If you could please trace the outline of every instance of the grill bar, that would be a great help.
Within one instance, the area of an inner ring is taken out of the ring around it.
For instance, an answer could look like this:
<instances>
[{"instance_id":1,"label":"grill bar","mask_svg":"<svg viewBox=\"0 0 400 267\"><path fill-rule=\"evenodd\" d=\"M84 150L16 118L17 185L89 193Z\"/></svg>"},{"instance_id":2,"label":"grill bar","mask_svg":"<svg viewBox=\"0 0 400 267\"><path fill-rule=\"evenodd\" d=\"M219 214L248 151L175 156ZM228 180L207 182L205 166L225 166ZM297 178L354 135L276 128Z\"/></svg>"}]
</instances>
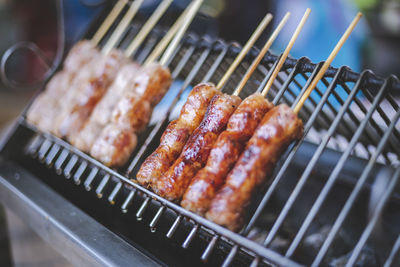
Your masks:
<instances>
[{"instance_id":1,"label":"grill bar","mask_svg":"<svg viewBox=\"0 0 400 267\"><path fill-rule=\"evenodd\" d=\"M249 224L246 227L243 234L248 234L251 229L265 207L268 203L272 195L275 191L278 184L282 178L285 172L294 158L295 154L304 140L304 137L298 141L286 157L286 159L276 176L271 178L272 182L260 203L258 206L256 211L250 220ZM341 73L345 69L341 68L336 75L330 87L326 91L323 97L320 102L315 109L314 113L311 116L307 122L304 128L304 136L308 133L321 110L330 93L334 89L337 80Z\"/></svg>"},{"instance_id":2,"label":"grill bar","mask_svg":"<svg viewBox=\"0 0 400 267\"><path fill-rule=\"evenodd\" d=\"M359 126L348 146L346 150L342 155L324 186L321 192L310 211L287 252L285 256L291 257L301 241L321 207L324 201L331 190L338 177L339 174L350 154L364 130L371 117L382 98L387 87L385 86L381 88L372 105L362 122ZM304 177L309 177L312 169L307 168L300 180ZM325 146L328 140L326 138L320 146ZM314 157L319 157L320 155L318 152L314 154ZM332 128L335 127L333 123ZM311 162L310 164L307 166L311 166Z\"/></svg>"},{"instance_id":3,"label":"grill bar","mask_svg":"<svg viewBox=\"0 0 400 267\"><path fill-rule=\"evenodd\" d=\"M384 194L377 205L375 210L373 216L367 226L358 242L351 256L346 265L346 267L350 267L355 265L356 261L360 254L362 249L370 236L379 219L381 216L383 209L388 201L396 186L398 182L400 175L400 166L394 174Z\"/></svg>"},{"instance_id":4,"label":"grill bar","mask_svg":"<svg viewBox=\"0 0 400 267\"><path fill-rule=\"evenodd\" d=\"M358 196L370 173L372 168L375 163L377 158L382 151L400 116L400 109L396 114L384 135L378 145L377 149L373 154L361 176L342 210L335 222L328 236L320 250L316 258L313 263L313 266L318 266L322 261L334 238L339 230L343 224L354 202Z\"/></svg>"},{"instance_id":5,"label":"grill bar","mask_svg":"<svg viewBox=\"0 0 400 267\"><path fill-rule=\"evenodd\" d=\"M177 229L182 219L182 217L180 214L175 220L173 224L166 235L168 238L172 238L172 237Z\"/></svg>"},{"instance_id":6,"label":"grill bar","mask_svg":"<svg viewBox=\"0 0 400 267\"><path fill-rule=\"evenodd\" d=\"M204 262L206 262L210 256L216 245L219 238L218 236L214 235L201 256L201 260Z\"/></svg>"},{"instance_id":7,"label":"grill bar","mask_svg":"<svg viewBox=\"0 0 400 267\"><path fill-rule=\"evenodd\" d=\"M284 84L283 84L278 92L275 96L272 102L275 106L276 105L280 102L283 95L292 81L294 80L295 76L299 73L302 63L302 62L306 60L306 58L301 58L297 64L294 67L290 73Z\"/></svg>"},{"instance_id":8,"label":"grill bar","mask_svg":"<svg viewBox=\"0 0 400 267\"><path fill-rule=\"evenodd\" d=\"M400 249L400 235L399 235L394 245L390 254L384 264L384 267L387 267L394 266L393 262L394 263L398 257Z\"/></svg>"},{"instance_id":9,"label":"grill bar","mask_svg":"<svg viewBox=\"0 0 400 267\"><path fill-rule=\"evenodd\" d=\"M99 170L98 168L94 167L91 171L89 175L88 176L85 181L84 186L86 190L86 191L90 191L91 189L91 184L92 182L95 178Z\"/></svg>"},{"instance_id":10,"label":"grill bar","mask_svg":"<svg viewBox=\"0 0 400 267\"><path fill-rule=\"evenodd\" d=\"M128 197L125 200L121 207L121 211L124 213L127 213L128 212L128 208L132 201L134 196L135 196L136 190L131 190L129 193Z\"/></svg>"},{"instance_id":11,"label":"grill bar","mask_svg":"<svg viewBox=\"0 0 400 267\"><path fill-rule=\"evenodd\" d=\"M108 174L106 174L101 181L99 185L96 189L96 191L95 191L98 198L102 198L103 196L103 191L105 187L109 181L110 179L110 175Z\"/></svg>"},{"instance_id":12,"label":"grill bar","mask_svg":"<svg viewBox=\"0 0 400 267\"><path fill-rule=\"evenodd\" d=\"M359 90L361 84L362 78L360 81L353 89L351 93L332 124L324 138L324 139L313 156L311 160L308 164L306 169L301 177L298 182L296 186L286 203L284 207L281 211L279 216L268 235L264 242L264 246L268 246L276 235L278 231L286 217L293 205L296 199L309 178L312 171L328 142L330 137L332 136L336 128L343 116L347 110L351 102ZM294 107L294 105L291 106Z\"/></svg>"}]
</instances>

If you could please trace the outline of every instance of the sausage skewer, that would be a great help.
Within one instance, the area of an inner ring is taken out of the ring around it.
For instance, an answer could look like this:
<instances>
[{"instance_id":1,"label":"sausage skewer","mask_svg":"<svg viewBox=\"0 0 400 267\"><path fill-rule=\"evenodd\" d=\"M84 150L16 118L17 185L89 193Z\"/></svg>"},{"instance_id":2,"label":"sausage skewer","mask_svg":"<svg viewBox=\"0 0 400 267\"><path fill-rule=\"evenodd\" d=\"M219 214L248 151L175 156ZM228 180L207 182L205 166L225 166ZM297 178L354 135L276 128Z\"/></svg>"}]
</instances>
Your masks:
<instances>
[{"instance_id":1,"label":"sausage skewer","mask_svg":"<svg viewBox=\"0 0 400 267\"><path fill-rule=\"evenodd\" d=\"M119 0L112 9L106 18L101 25L92 38L91 41L94 45L96 45L101 41L105 34L110 28L117 18L122 11L125 6L128 2L128 0Z\"/></svg>"},{"instance_id":2,"label":"sausage skewer","mask_svg":"<svg viewBox=\"0 0 400 267\"><path fill-rule=\"evenodd\" d=\"M242 227L244 220L245 210L251 200L252 195L256 192L257 188L262 187L266 182L280 156L292 141L301 137L303 133L302 122L298 117L297 114L306 99L324 74L334 58L354 28L361 15L358 15L338 43L335 48L302 97L303 101L298 103L293 110L284 104L278 105L266 114L253 136L249 141L245 150L229 174L224 185L220 190L212 202L209 209L206 214L206 218L211 220L234 231L238 231Z\"/></svg>"},{"instance_id":3,"label":"sausage skewer","mask_svg":"<svg viewBox=\"0 0 400 267\"><path fill-rule=\"evenodd\" d=\"M45 90L38 96L32 104L27 113L27 120L35 125L43 131L50 131L54 125L53 122L57 113L53 111L59 107L61 99L60 96L67 92L72 81L76 75L76 71L88 64L91 59L99 54L99 51L96 47L99 42L123 9L127 2L126 0L119 0L117 3L103 22L91 40L83 40L77 43L69 52L64 62L63 69L55 74L46 86Z\"/></svg>"},{"instance_id":4,"label":"sausage skewer","mask_svg":"<svg viewBox=\"0 0 400 267\"><path fill-rule=\"evenodd\" d=\"M172 201L179 201L182 197L193 176L205 165L210 151L218 136L225 128L230 117L242 100L237 95L219 94L214 96L208 107L205 115L200 125L195 129L185 145L180 155L164 175L153 185L153 189L156 193L165 198ZM251 37L238 57L241 60L258 38L261 33L265 28L270 20L271 15L267 14ZM225 74L216 87L221 89L227 81L229 76ZM230 71L234 70L231 65Z\"/></svg>"},{"instance_id":5,"label":"sausage skewer","mask_svg":"<svg viewBox=\"0 0 400 267\"><path fill-rule=\"evenodd\" d=\"M70 136L69 140L77 148L84 152L89 152L95 140L110 120L111 114L118 101L126 91L131 91L139 96L144 92L139 90L135 79L136 75L141 72L138 64L131 62L120 69L115 79L104 95L95 107L88 120L84 124L83 128L75 135ZM124 53L127 58L131 57L164 13L172 2L172 0L163 0L147 21L139 32L127 48Z\"/></svg>"},{"instance_id":6,"label":"sausage skewer","mask_svg":"<svg viewBox=\"0 0 400 267\"><path fill-rule=\"evenodd\" d=\"M203 0L195 0L189 7L182 24L175 29L179 29L158 63L154 62L146 62L143 69L144 73L136 76L134 82L138 84L138 89L144 93L139 97L128 91L117 104L112 114L110 123L101 133L95 141L90 151L91 155L106 165L112 167L118 167L125 164L136 145L137 138L136 134L146 125L150 118L152 109L160 100L167 90L171 82L171 75L168 68L165 66L195 15ZM156 53L155 58L159 57Z\"/></svg>"},{"instance_id":7,"label":"sausage skewer","mask_svg":"<svg viewBox=\"0 0 400 267\"><path fill-rule=\"evenodd\" d=\"M130 6L128 10L105 45L102 50L102 54L92 59L90 63L90 67L84 68L74 80L71 87L62 102L60 114L57 116L53 133L60 137L66 137L69 139L77 134L81 129L95 107L115 78L120 68L130 62L120 50L112 49L122 37L131 20L134 18L143 0L135 0Z\"/></svg>"},{"instance_id":8,"label":"sausage skewer","mask_svg":"<svg viewBox=\"0 0 400 267\"><path fill-rule=\"evenodd\" d=\"M205 166L194 176L183 197L181 202L181 206L200 215L204 215L216 193L223 184L228 173L234 165L244 148L247 142L253 134L257 126L267 111L271 109L273 105L258 92L244 99L229 119L226 130L220 134L210 153ZM288 12L281 21L268 40L238 85L233 94L238 96L248 80L272 44L290 16L290 12Z\"/></svg>"},{"instance_id":9,"label":"sausage skewer","mask_svg":"<svg viewBox=\"0 0 400 267\"><path fill-rule=\"evenodd\" d=\"M219 83L217 87L210 83L204 83L196 85L192 90L187 98L186 102L182 108L178 119L170 122L161 138L160 143L156 150L147 158L141 166L136 176L139 183L145 186L156 187L156 183L175 161L179 157L186 142L193 132L200 124L206 112L212 98L217 95L221 95L220 90L251 47L254 42L262 31L272 19L272 15L268 14L259 27L233 62Z\"/></svg>"}]
</instances>

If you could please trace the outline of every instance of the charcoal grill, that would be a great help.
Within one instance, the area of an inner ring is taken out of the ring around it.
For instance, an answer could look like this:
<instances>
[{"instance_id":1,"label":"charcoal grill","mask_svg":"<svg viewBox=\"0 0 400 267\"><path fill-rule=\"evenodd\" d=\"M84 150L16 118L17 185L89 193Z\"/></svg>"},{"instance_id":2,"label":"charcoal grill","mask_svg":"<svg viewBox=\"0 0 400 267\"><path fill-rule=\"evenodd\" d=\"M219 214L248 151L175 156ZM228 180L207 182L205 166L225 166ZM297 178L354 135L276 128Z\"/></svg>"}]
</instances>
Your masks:
<instances>
[{"instance_id":1,"label":"charcoal grill","mask_svg":"<svg viewBox=\"0 0 400 267\"><path fill-rule=\"evenodd\" d=\"M345 66L338 68L330 67L299 114L305 125L305 137L289 147L278 164L265 189L254 198L244 228L238 233L234 233L180 207L158 196L135 182L135 175L144 159L154 150L164 129L175 116L180 103L192 86L202 81L217 82L240 50L240 45L198 36L192 33L185 37L168 64L175 81L169 92L171 101L163 101L157 106L150 124L139 136L138 145L127 165L117 170L109 168L55 136L40 131L25 120L25 112L19 117L0 145L0 175L1 181L2 203L7 207L8 199L14 199L13 193L24 199L24 194L34 202L36 194L25 187L50 187L48 201L65 201L76 206L83 217L89 215L96 231L106 231L106 235L101 235L101 245L91 245L82 231L68 232L83 251L104 264L119 264L137 259L142 264L168 264L182 266L188 265L289 266L309 265L316 266L353 266L369 264L373 266L399 266L400 234L400 193L397 186L400 175L399 159L400 153L400 109L392 94L400 88L399 80L393 76L386 79L379 78L368 69L359 74ZM323 63L315 64L305 57L300 59L288 58L267 97L275 104L286 103L293 108ZM242 98L264 87L280 57L269 52L248 82L241 94ZM222 91L230 93L259 51L254 47L237 69ZM136 61L142 62L165 31L161 28L155 28L134 56ZM124 48L138 30L140 23L134 22L119 47ZM104 17L105 11L92 24L84 37L89 38ZM87 261L87 255L71 260L76 263ZM84 229L96 236L86 225ZM63 251L68 255L77 255Z\"/></svg>"}]
</instances>

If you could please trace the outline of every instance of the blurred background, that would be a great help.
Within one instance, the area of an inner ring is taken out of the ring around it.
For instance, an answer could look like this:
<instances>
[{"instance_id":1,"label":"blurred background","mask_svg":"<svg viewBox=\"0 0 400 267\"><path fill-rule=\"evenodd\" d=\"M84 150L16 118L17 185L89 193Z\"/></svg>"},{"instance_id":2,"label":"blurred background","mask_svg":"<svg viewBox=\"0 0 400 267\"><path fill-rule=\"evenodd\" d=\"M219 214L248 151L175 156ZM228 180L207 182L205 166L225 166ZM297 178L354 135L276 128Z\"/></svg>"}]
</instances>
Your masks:
<instances>
[{"instance_id":1,"label":"blurred background","mask_svg":"<svg viewBox=\"0 0 400 267\"><path fill-rule=\"evenodd\" d=\"M293 13L287 25L274 44L273 49L276 53L280 53L286 45L297 24L307 7L312 8L312 12L300 36L291 52L291 56L297 58L305 56L316 62L324 60L332 49L358 10L362 11L365 16L332 64L336 67L346 65L357 71L370 68L381 77L386 77L391 74L400 75L400 0L248 0L205 0L200 15L194 22L191 29L200 34L207 34L214 37L220 37L228 41L237 41L244 44L261 19L269 12L273 13L275 25L288 10ZM21 41L30 41L36 44L51 62L62 47L59 40L57 1L51 0L0 0L0 57L12 45ZM111 5L113 1L101 0L62 0L65 28L65 42L66 52L77 41L91 21L100 13L105 4ZM4 82L0 82L0 130L10 123L22 110L39 86L22 86L18 88L8 88ZM30 51L21 51L11 58L8 64L8 76L12 79L28 85L40 80L46 70L45 64ZM0 214L0 260L2 266L10 264L8 256L9 252L3 218ZM146 0L139 13L147 16L160 1ZM188 5L189 0L175 0L170 12L179 12ZM267 31L258 42L259 47L264 43L268 36ZM400 96L399 92L392 92L394 94Z\"/></svg>"}]
</instances>

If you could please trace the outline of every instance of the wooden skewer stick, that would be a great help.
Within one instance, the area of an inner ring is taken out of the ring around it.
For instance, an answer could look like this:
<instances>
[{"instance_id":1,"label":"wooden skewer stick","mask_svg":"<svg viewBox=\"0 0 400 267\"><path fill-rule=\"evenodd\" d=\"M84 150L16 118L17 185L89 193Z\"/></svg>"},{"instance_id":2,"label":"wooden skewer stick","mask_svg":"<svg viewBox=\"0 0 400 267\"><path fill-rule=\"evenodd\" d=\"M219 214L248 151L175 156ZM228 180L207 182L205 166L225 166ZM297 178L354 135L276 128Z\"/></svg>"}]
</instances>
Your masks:
<instances>
[{"instance_id":1,"label":"wooden skewer stick","mask_svg":"<svg viewBox=\"0 0 400 267\"><path fill-rule=\"evenodd\" d=\"M139 9L139 8L143 2L143 0L135 0L131 5L130 7L113 33L110 38L105 45L102 50L103 53L106 54L110 52L115 46L122 36L125 31L129 25L130 22L134 17Z\"/></svg>"},{"instance_id":2,"label":"wooden skewer stick","mask_svg":"<svg viewBox=\"0 0 400 267\"><path fill-rule=\"evenodd\" d=\"M185 21L181 26L176 35L164 53L162 57L159 62L161 65L165 65L173 53L183 36L187 29L191 23L201 5L203 1L204 0L196 0L194 4L190 9L188 12L187 16L185 17Z\"/></svg>"},{"instance_id":3,"label":"wooden skewer stick","mask_svg":"<svg viewBox=\"0 0 400 267\"><path fill-rule=\"evenodd\" d=\"M266 43L256 58L252 63L252 64L245 74L233 93L233 95L238 96L250 77L257 67L260 62L264 57L266 53L267 52L287 21L290 16L291 12L287 12Z\"/></svg>"},{"instance_id":4,"label":"wooden skewer stick","mask_svg":"<svg viewBox=\"0 0 400 267\"><path fill-rule=\"evenodd\" d=\"M270 22L272 20L273 16L269 13L268 13L261 22L256 29L241 51L230 66L224 75L219 82L216 87L219 90L224 86L233 72L240 63L245 56L254 44L258 38Z\"/></svg>"},{"instance_id":5,"label":"wooden skewer stick","mask_svg":"<svg viewBox=\"0 0 400 267\"><path fill-rule=\"evenodd\" d=\"M138 48L158 21L168 8L172 2L172 0L163 0L147 21L143 26L139 32L130 44L125 51L125 56L130 57Z\"/></svg>"},{"instance_id":6,"label":"wooden skewer stick","mask_svg":"<svg viewBox=\"0 0 400 267\"><path fill-rule=\"evenodd\" d=\"M192 1L182 13L176 21L170 28L163 38L161 40L146 59L143 65L146 65L157 60L158 58L166 48L181 26L188 14L189 10L193 7L196 2L197 1Z\"/></svg>"},{"instance_id":7,"label":"wooden skewer stick","mask_svg":"<svg viewBox=\"0 0 400 267\"><path fill-rule=\"evenodd\" d=\"M358 22L361 18L363 13L359 12L353 20L331 53L325 62L322 66L320 70L307 89L293 110L297 115L300 110L311 93L312 91L323 76L337 54L340 50L347 39L354 29Z\"/></svg>"},{"instance_id":8,"label":"wooden skewer stick","mask_svg":"<svg viewBox=\"0 0 400 267\"><path fill-rule=\"evenodd\" d=\"M92 41L96 46L104 36L105 34L109 29L115 20L119 15L125 6L128 2L127 0L119 0L112 9L108 16L106 18L101 25L95 34L92 38Z\"/></svg>"},{"instance_id":9,"label":"wooden skewer stick","mask_svg":"<svg viewBox=\"0 0 400 267\"><path fill-rule=\"evenodd\" d=\"M289 53L293 46L304 25L308 18L311 11L311 10L312 9L308 8L307 9L296 29L278 63L271 76L263 90L261 94L265 97L272 86L272 85L276 78L283 65L289 54Z\"/></svg>"}]
</instances>

